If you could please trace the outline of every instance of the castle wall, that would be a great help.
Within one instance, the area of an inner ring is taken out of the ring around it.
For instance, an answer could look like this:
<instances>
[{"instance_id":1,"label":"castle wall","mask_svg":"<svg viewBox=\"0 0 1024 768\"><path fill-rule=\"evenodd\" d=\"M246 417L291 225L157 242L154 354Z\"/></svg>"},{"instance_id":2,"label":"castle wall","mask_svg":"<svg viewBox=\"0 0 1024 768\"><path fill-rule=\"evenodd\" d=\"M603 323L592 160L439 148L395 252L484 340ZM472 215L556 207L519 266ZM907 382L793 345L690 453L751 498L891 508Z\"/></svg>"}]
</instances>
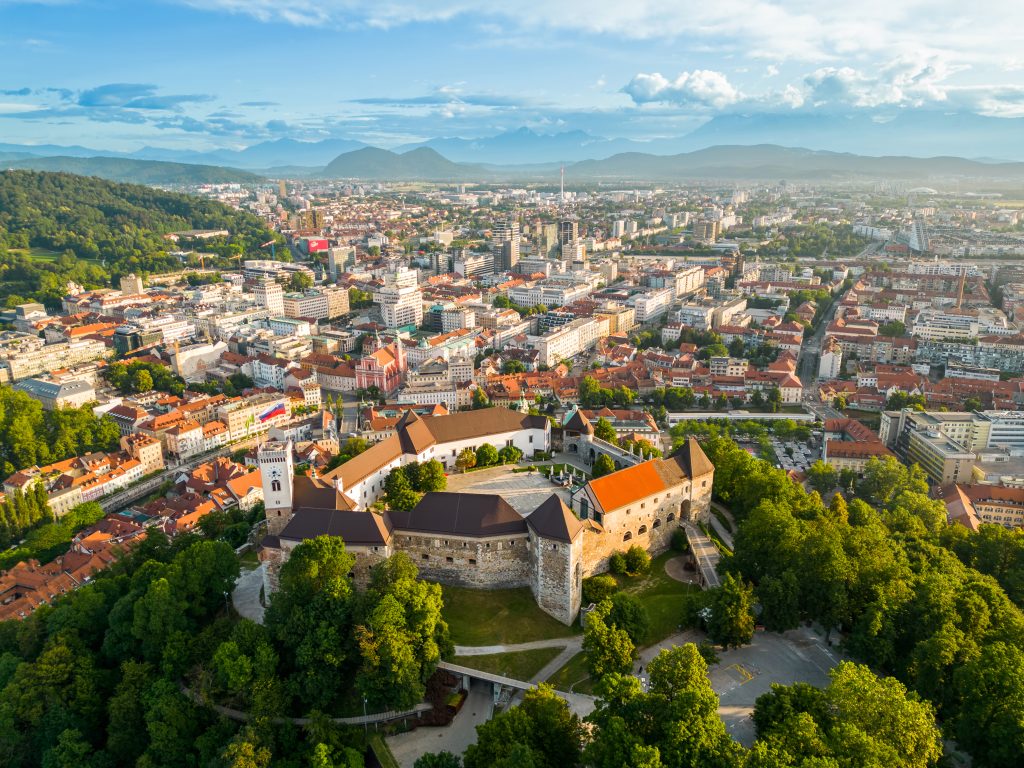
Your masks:
<instances>
[{"instance_id":1,"label":"castle wall","mask_svg":"<svg viewBox=\"0 0 1024 768\"><path fill-rule=\"evenodd\" d=\"M531 530L530 538L533 555L531 589L540 608L564 624L571 625L580 611L582 583L582 566L584 539L582 532L571 542L554 541L537 537Z\"/></svg>"},{"instance_id":2,"label":"castle wall","mask_svg":"<svg viewBox=\"0 0 1024 768\"><path fill-rule=\"evenodd\" d=\"M406 552L419 569L421 578L454 585L488 589L520 587L530 585L531 560L529 538L526 533L478 539L409 532L395 530L390 544L394 550Z\"/></svg>"}]
</instances>

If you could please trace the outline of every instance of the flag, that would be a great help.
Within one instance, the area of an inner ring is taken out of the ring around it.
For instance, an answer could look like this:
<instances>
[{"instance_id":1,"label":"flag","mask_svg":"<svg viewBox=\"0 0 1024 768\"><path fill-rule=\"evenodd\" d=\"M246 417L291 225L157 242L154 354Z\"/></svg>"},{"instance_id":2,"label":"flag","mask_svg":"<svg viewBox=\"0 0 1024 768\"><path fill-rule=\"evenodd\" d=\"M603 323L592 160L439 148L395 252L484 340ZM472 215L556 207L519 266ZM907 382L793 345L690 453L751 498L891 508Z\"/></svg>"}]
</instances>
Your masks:
<instances>
[{"instance_id":1,"label":"flag","mask_svg":"<svg viewBox=\"0 0 1024 768\"><path fill-rule=\"evenodd\" d=\"M279 402L259 416L259 421L262 423L277 416L285 415L287 411L283 402Z\"/></svg>"}]
</instances>

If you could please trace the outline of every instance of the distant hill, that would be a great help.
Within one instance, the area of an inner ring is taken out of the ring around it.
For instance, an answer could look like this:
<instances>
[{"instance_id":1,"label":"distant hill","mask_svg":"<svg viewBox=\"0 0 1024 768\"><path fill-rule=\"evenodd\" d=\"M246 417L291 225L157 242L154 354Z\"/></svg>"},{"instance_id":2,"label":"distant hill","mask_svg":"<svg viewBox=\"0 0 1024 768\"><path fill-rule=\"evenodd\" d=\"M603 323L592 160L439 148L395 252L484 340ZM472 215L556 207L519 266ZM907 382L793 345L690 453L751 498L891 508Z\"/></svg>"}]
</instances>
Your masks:
<instances>
[{"instance_id":1,"label":"distant hill","mask_svg":"<svg viewBox=\"0 0 1024 768\"><path fill-rule=\"evenodd\" d=\"M491 175L479 166L455 163L445 158L434 150L424 147L401 154L378 148L367 147L339 155L326 166L322 175L328 178L352 178L378 180L396 179L413 180L447 181L471 178L482 178Z\"/></svg>"},{"instance_id":2,"label":"distant hill","mask_svg":"<svg viewBox=\"0 0 1024 768\"><path fill-rule=\"evenodd\" d=\"M566 170L573 178L602 179L667 180L707 178L740 179L811 179L820 180L852 178L923 179L939 177L956 177L980 179L1024 179L1024 163L986 163L954 157L921 158L900 156L874 157L785 147L774 145L752 146L717 146L677 155L661 156L642 153L625 153L602 160L579 162Z\"/></svg>"},{"instance_id":3,"label":"distant hill","mask_svg":"<svg viewBox=\"0 0 1024 768\"><path fill-rule=\"evenodd\" d=\"M500 165L575 162L587 159L600 159L619 153L634 151L661 153L677 152L685 148L681 140L642 142L625 139L612 139L593 135L581 130L542 134L524 127L493 136L469 139L461 138L434 138L424 142L397 147L396 151L405 152L416 148L427 147L454 161Z\"/></svg>"},{"instance_id":4,"label":"distant hill","mask_svg":"<svg viewBox=\"0 0 1024 768\"><path fill-rule=\"evenodd\" d=\"M241 150L215 150L207 152L184 152L180 150L146 147L131 154L134 158L180 162L222 165L250 170L292 166L321 168L342 153L365 147L363 142L345 139L326 139L315 142L301 141L287 138L259 143Z\"/></svg>"},{"instance_id":5,"label":"distant hill","mask_svg":"<svg viewBox=\"0 0 1024 768\"><path fill-rule=\"evenodd\" d=\"M907 156L925 158L936 156L952 156L968 158L991 157L1009 160L1024 160L1024 118L991 117L970 113L953 113L924 110L906 110L888 118L877 113L827 114L801 112L776 114L740 114L716 116L682 138L678 151L688 151L720 145L753 145L774 144L819 150L877 156Z\"/></svg>"},{"instance_id":6,"label":"distant hill","mask_svg":"<svg viewBox=\"0 0 1024 768\"><path fill-rule=\"evenodd\" d=\"M3 162L4 167L11 168L71 173L86 176L93 176L112 181L143 184L245 183L259 181L262 177L246 171L216 166L164 162L160 161L105 157L84 158L63 156L49 157L33 157Z\"/></svg>"}]
</instances>

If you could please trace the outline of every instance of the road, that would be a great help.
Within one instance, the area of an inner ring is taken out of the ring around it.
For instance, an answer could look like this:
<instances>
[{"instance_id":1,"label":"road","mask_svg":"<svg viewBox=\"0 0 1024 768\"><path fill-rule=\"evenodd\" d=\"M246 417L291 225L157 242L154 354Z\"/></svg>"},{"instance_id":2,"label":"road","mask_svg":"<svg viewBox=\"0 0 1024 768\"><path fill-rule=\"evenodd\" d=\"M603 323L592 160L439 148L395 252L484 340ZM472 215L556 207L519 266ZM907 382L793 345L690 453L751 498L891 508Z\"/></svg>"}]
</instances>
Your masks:
<instances>
[{"instance_id":1,"label":"road","mask_svg":"<svg viewBox=\"0 0 1024 768\"><path fill-rule=\"evenodd\" d=\"M845 291L844 289L835 298L828 310L822 318L811 337L803 342L798 358L797 369L799 377L804 386L805 400L812 401L817 401L818 361L824 336L829 324L833 321Z\"/></svg>"}]
</instances>

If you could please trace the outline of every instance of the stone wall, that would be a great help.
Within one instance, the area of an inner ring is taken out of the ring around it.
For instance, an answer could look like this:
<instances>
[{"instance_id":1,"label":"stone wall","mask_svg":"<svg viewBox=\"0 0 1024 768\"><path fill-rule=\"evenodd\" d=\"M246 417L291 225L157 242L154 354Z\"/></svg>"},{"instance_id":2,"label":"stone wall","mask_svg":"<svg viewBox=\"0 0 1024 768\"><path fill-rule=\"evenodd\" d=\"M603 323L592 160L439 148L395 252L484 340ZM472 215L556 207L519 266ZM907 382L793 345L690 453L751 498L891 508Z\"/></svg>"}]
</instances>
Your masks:
<instances>
[{"instance_id":1,"label":"stone wall","mask_svg":"<svg viewBox=\"0 0 1024 768\"><path fill-rule=\"evenodd\" d=\"M583 576L589 576L607 571L609 558L616 552L623 552L635 545L642 547L653 557L665 551L669 546L673 532L687 516L690 504L686 494L677 489L667 495L662 493L656 502L651 499L605 515L598 526L586 526L584 534L583 555Z\"/></svg>"},{"instance_id":2,"label":"stone wall","mask_svg":"<svg viewBox=\"0 0 1024 768\"><path fill-rule=\"evenodd\" d=\"M390 545L394 550L405 552L419 569L421 578L448 584L488 589L520 587L530 585L531 563L531 550L528 534L520 533L507 536L475 539L394 530Z\"/></svg>"},{"instance_id":3,"label":"stone wall","mask_svg":"<svg viewBox=\"0 0 1024 768\"><path fill-rule=\"evenodd\" d=\"M540 538L531 531L530 536L531 546L534 554L531 589L539 607L558 620L568 625L572 624L580 610L584 537L582 530L571 543Z\"/></svg>"}]
</instances>

